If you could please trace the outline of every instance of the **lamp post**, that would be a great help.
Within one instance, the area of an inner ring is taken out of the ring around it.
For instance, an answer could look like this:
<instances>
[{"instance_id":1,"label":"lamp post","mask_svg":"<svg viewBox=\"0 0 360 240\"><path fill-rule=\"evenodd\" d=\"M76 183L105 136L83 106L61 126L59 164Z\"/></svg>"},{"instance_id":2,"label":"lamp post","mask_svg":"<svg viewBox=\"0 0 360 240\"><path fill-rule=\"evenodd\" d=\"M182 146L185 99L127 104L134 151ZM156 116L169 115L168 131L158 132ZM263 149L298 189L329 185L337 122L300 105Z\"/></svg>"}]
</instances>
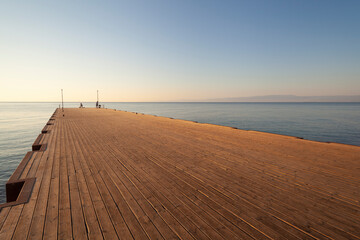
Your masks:
<instances>
[{"instance_id":1,"label":"lamp post","mask_svg":"<svg viewBox=\"0 0 360 240\"><path fill-rule=\"evenodd\" d=\"M63 98L63 89L61 89L62 105L62 111L64 111L64 107Z\"/></svg>"}]
</instances>

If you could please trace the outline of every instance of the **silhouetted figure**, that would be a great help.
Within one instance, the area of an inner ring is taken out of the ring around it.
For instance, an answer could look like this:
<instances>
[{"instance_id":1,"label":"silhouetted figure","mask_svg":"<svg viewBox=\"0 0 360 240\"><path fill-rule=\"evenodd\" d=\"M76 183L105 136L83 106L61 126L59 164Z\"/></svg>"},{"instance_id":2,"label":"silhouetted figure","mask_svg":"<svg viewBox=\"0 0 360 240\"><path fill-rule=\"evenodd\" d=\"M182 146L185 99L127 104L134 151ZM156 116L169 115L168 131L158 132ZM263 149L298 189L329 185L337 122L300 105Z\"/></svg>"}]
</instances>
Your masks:
<instances>
[{"instance_id":1,"label":"silhouetted figure","mask_svg":"<svg viewBox=\"0 0 360 240\"><path fill-rule=\"evenodd\" d=\"M96 104L96 108L99 108L99 104L97 100Z\"/></svg>"},{"instance_id":2,"label":"silhouetted figure","mask_svg":"<svg viewBox=\"0 0 360 240\"><path fill-rule=\"evenodd\" d=\"M81 102L80 104L80 108L83 108L83 104Z\"/></svg>"}]
</instances>

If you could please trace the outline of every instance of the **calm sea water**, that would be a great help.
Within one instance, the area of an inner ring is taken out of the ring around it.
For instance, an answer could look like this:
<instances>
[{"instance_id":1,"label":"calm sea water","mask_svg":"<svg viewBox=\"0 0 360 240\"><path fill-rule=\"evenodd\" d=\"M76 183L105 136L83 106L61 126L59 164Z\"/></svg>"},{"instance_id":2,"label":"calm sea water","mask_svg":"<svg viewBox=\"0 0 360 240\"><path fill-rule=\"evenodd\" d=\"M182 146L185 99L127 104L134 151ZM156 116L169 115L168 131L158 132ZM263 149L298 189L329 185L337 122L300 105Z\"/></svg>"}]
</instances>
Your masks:
<instances>
[{"instance_id":1,"label":"calm sea water","mask_svg":"<svg viewBox=\"0 0 360 240\"><path fill-rule=\"evenodd\" d=\"M328 141L356 145L360 145L360 103L106 103L104 107L156 115L196 121L204 123L209 123L236 127L241 129L261 131L301 137L318 141ZM5 184L28 150L31 151L31 145L55 109L60 104L56 103L0 103L0 202L5 202ZM80 103L65 103L65 107L78 107ZM96 103L84 103L84 107L94 107Z\"/></svg>"}]
</instances>

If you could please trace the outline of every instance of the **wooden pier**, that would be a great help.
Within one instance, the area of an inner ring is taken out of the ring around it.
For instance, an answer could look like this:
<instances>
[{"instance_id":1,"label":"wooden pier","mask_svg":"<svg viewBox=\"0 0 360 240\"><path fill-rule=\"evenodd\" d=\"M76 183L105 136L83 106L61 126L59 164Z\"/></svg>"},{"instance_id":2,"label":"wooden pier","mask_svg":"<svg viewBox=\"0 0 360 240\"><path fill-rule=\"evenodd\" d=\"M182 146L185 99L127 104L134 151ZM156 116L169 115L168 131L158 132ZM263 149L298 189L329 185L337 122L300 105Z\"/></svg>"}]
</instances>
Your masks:
<instances>
[{"instance_id":1,"label":"wooden pier","mask_svg":"<svg viewBox=\"0 0 360 240\"><path fill-rule=\"evenodd\" d=\"M8 182L7 187L8 202L0 206L0 239L216 239L360 239L360 147L340 144L309 141L291 137L232 128L107 109L64 109L64 113L58 109L41 132L34 144Z\"/></svg>"}]
</instances>

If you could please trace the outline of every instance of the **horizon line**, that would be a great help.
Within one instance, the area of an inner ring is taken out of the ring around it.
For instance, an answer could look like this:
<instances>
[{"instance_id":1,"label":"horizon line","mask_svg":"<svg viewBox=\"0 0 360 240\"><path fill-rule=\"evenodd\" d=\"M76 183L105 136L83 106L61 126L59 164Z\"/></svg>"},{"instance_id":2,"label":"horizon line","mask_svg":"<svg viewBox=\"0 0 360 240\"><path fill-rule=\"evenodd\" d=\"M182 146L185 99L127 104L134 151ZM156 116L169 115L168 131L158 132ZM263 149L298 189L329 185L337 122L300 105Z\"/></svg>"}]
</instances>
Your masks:
<instances>
[{"instance_id":1,"label":"horizon line","mask_svg":"<svg viewBox=\"0 0 360 240\"><path fill-rule=\"evenodd\" d=\"M101 103L360 103L360 101L98 101ZM57 103L61 104L61 101L0 101L0 103ZM96 103L96 101L64 101L64 103Z\"/></svg>"}]
</instances>

